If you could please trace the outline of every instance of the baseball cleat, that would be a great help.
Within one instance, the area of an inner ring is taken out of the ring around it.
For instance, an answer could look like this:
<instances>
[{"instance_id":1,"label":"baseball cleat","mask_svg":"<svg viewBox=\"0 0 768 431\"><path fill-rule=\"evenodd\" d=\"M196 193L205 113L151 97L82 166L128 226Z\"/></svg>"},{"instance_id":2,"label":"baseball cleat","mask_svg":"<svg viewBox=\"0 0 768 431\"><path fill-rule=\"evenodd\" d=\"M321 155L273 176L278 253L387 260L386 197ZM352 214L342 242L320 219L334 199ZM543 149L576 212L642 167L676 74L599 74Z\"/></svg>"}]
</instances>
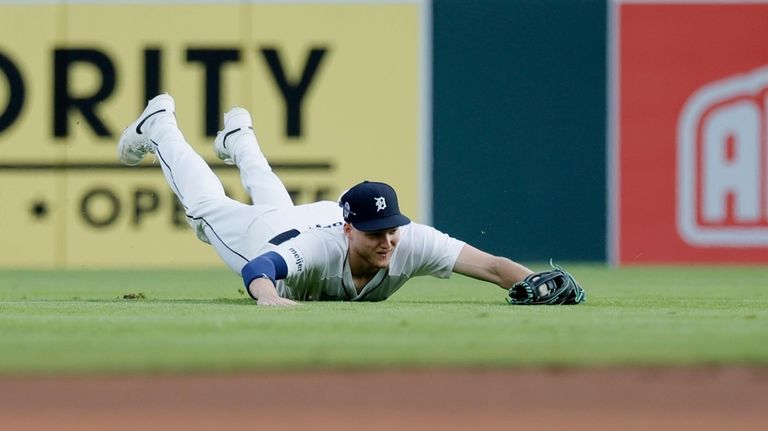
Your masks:
<instances>
[{"instance_id":1,"label":"baseball cleat","mask_svg":"<svg viewBox=\"0 0 768 431\"><path fill-rule=\"evenodd\" d=\"M224 129L218 132L214 142L214 151L217 157L222 160L227 164L235 164L233 146L237 140L243 133L252 135L255 142L255 135L253 130L251 117L249 113L245 108L235 107L224 114Z\"/></svg>"},{"instance_id":2,"label":"baseball cleat","mask_svg":"<svg viewBox=\"0 0 768 431\"><path fill-rule=\"evenodd\" d=\"M132 166L139 164L147 153L154 153L149 137L148 130L157 118L161 117L165 113L175 114L175 103L173 98L167 94L162 94L155 97L148 102L147 106L138 119L131 124L125 129L120 138L118 148L118 156L121 162L127 165Z\"/></svg>"}]
</instances>

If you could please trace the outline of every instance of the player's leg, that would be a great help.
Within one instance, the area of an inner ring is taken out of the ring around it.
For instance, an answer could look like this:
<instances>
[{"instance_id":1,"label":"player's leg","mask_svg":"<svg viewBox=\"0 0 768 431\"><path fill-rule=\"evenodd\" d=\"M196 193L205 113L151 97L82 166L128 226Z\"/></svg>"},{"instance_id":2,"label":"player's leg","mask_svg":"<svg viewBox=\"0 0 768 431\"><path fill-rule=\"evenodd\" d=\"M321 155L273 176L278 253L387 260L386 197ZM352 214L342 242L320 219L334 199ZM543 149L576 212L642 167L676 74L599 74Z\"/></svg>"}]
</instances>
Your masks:
<instances>
[{"instance_id":1,"label":"player's leg","mask_svg":"<svg viewBox=\"0 0 768 431\"><path fill-rule=\"evenodd\" d=\"M126 165L137 165L147 153L154 153L159 161L168 184L179 199L188 214L198 213L197 209L206 202L224 199L225 195L222 184L206 163L189 145L177 125L175 114L175 103L170 95L162 94L149 101L147 107L137 120L123 132L119 145L119 157Z\"/></svg>"},{"instance_id":2,"label":"player's leg","mask_svg":"<svg viewBox=\"0 0 768 431\"><path fill-rule=\"evenodd\" d=\"M236 107L224 114L224 129L219 132L214 142L214 150L217 156L229 164L236 164L239 170L243 186L255 204L267 205L282 208L292 207L293 203L282 181L275 175L261 150L253 129L251 117L247 110Z\"/></svg>"},{"instance_id":3,"label":"player's leg","mask_svg":"<svg viewBox=\"0 0 768 431\"><path fill-rule=\"evenodd\" d=\"M265 205L278 209L262 216L258 222L251 225L249 234L253 235L252 231L269 232L269 243L275 244L305 230L318 227L339 225L343 224L342 211L335 202L319 202L295 206L281 180L275 175L261 150L253 130L251 117L247 110L240 108L234 108L224 115L224 129L217 136L214 142L214 150L217 156L229 164L236 164L240 172L242 183L255 205Z\"/></svg>"},{"instance_id":4,"label":"player's leg","mask_svg":"<svg viewBox=\"0 0 768 431\"><path fill-rule=\"evenodd\" d=\"M124 131L118 147L119 159L128 165L137 165L147 153L155 153L168 184L181 202L190 223L200 239L213 245L222 259L237 272L252 256L254 246L247 241L245 233L252 221L268 209L245 205L227 197L220 181L207 164L188 144L176 123L174 100L168 95L160 95L150 101L140 117Z\"/></svg>"},{"instance_id":5,"label":"player's leg","mask_svg":"<svg viewBox=\"0 0 768 431\"><path fill-rule=\"evenodd\" d=\"M236 164L239 169L243 185L254 203L273 205L281 210L277 216L280 224L284 225L286 229L302 231L311 228L343 224L342 209L334 202L318 202L295 206L281 180L275 175L260 148L252 126L252 119L247 110L237 107L224 114L224 129L217 136L214 142L214 150L217 156L229 164Z\"/></svg>"}]
</instances>

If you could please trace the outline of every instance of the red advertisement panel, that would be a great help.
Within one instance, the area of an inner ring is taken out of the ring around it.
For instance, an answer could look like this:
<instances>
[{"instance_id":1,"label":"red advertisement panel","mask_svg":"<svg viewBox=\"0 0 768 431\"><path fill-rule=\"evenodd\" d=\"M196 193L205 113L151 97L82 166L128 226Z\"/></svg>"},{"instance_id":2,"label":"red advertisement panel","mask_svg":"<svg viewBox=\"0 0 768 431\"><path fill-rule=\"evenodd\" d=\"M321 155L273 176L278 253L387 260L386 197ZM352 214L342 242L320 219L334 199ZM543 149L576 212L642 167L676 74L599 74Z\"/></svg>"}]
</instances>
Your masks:
<instances>
[{"instance_id":1,"label":"red advertisement panel","mask_svg":"<svg viewBox=\"0 0 768 431\"><path fill-rule=\"evenodd\" d=\"M617 224L616 261L622 264L643 263L768 263L768 80L768 3L749 2L744 4L627 2L617 4L614 10L616 29L616 105L617 171L615 188Z\"/></svg>"}]
</instances>

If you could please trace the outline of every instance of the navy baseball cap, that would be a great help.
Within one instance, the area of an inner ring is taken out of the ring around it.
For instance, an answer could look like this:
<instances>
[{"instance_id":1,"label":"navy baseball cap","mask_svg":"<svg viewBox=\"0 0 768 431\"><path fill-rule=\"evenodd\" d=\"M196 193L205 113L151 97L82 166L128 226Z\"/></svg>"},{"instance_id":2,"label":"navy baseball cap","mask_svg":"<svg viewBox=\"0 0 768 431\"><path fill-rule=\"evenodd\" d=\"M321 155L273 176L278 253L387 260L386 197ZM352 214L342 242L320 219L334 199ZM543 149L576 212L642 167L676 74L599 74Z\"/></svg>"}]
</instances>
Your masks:
<instances>
[{"instance_id":1,"label":"navy baseball cap","mask_svg":"<svg viewBox=\"0 0 768 431\"><path fill-rule=\"evenodd\" d=\"M410 219L400 213L396 192L392 187L384 183L378 182L365 181L356 185L344 193L339 200L339 204L343 209L344 220L360 231L368 232L381 231L405 225L410 223Z\"/></svg>"}]
</instances>

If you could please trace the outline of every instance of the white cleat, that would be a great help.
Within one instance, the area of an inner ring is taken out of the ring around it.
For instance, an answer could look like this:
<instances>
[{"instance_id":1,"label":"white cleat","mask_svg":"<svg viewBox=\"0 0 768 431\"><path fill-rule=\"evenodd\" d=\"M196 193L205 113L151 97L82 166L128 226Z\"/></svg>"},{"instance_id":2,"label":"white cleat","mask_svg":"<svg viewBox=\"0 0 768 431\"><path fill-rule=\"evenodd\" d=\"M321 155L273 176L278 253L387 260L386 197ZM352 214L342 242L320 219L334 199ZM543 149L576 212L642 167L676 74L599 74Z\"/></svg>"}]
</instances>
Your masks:
<instances>
[{"instance_id":1,"label":"white cleat","mask_svg":"<svg viewBox=\"0 0 768 431\"><path fill-rule=\"evenodd\" d=\"M118 156L121 162L129 166L134 166L140 163L147 153L154 153L154 150L150 142L148 130L157 118L161 117L165 113L175 114L175 103L173 98L167 94L162 94L155 97L149 101L146 108L137 119L125 129L120 138L118 146Z\"/></svg>"},{"instance_id":2,"label":"white cleat","mask_svg":"<svg viewBox=\"0 0 768 431\"><path fill-rule=\"evenodd\" d=\"M224 114L224 129L218 132L214 142L214 152L219 159L223 160L225 164L231 165L235 164L233 147L238 138L244 133L252 135L257 146L250 114L245 108L235 107Z\"/></svg>"}]
</instances>

